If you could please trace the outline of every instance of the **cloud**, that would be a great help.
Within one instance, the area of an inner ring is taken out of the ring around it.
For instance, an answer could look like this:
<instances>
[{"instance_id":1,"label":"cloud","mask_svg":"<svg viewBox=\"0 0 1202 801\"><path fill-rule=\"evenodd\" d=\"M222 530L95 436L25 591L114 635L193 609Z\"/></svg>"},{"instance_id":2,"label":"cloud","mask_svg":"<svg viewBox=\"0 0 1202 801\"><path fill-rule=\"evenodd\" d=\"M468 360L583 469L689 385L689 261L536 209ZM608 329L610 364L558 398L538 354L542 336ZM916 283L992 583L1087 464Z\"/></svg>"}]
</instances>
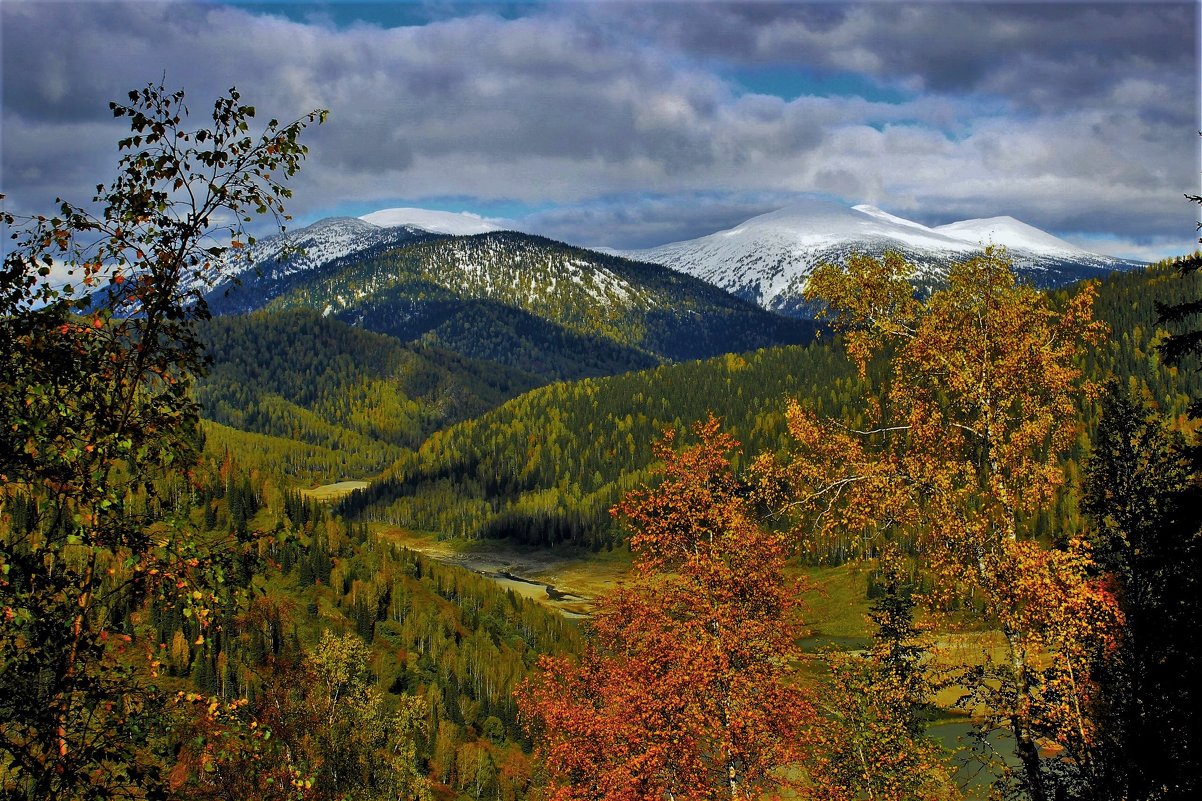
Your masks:
<instances>
[{"instance_id":1,"label":"cloud","mask_svg":"<svg viewBox=\"0 0 1202 801\"><path fill-rule=\"evenodd\" d=\"M517 229L592 247L631 249L656 246L667 242L695 238L735 226L750 217L770 212L797 199L792 193L705 193L682 193L666 196L618 195L582 203L569 204L527 215L515 221Z\"/></svg>"},{"instance_id":2,"label":"cloud","mask_svg":"<svg viewBox=\"0 0 1202 801\"><path fill-rule=\"evenodd\" d=\"M637 33L702 58L735 65L805 65L811 69L857 73L920 91L952 94L983 93L1006 98L1016 106L1046 111L1109 103L1112 88L1125 80L1144 80L1177 90L1175 107L1183 117L1196 110L1198 4L1190 2L1085 2L1034 3L921 2L917 3L711 3L704 13L681 14L673 4L644 4L637 7L600 5L592 12Z\"/></svg>"},{"instance_id":3,"label":"cloud","mask_svg":"<svg viewBox=\"0 0 1202 801\"><path fill-rule=\"evenodd\" d=\"M817 192L878 205L931 222L1006 213L1053 231L1148 237L1192 232L1191 209L1179 197L1197 183L1197 11L1190 5L1072 5L1060 7L934 3L849 5L793 3L552 4L509 19L485 5L464 6L425 24L394 27L191 3L6 3L0 6L4 106L0 176L14 208L44 208L56 195L83 199L112 172L120 129L107 112L107 101L165 73L168 85L185 87L198 117L209 99L233 85L265 113L289 119L317 106L332 109L328 124L307 134L311 157L297 181L292 211L308 217L345 205L453 196L552 207L525 221L564 239L629 247L706 232L704 225L731 225L797 193ZM749 92L731 72L740 66L781 71L781 75L851 75L850 85L895 87L890 94L798 91L785 97Z\"/></svg>"}]
</instances>

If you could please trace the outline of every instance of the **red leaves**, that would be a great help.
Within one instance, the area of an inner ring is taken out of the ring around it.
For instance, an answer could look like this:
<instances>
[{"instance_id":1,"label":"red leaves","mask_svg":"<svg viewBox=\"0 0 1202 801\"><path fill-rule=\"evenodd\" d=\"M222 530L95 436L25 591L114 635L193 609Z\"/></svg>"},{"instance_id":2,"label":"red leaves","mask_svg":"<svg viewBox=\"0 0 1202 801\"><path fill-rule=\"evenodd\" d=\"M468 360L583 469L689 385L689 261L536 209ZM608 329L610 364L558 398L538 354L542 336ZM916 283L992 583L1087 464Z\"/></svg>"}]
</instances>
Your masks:
<instances>
[{"instance_id":1,"label":"red leaves","mask_svg":"<svg viewBox=\"0 0 1202 801\"><path fill-rule=\"evenodd\" d=\"M645 574L671 570L700 559L703 549L710 558L717 555L713 550L722 538L724 526L736 516L746 513L743 502L735 495L737 487L727 454L739 445L733 438L719 431L719 422L712 417L694 428L702 444L676 455L671 449L676 432L666 431L663 441L655 446L655 455L664 460L664 482L654 490L639 490L630 493L610 511L617 517L624 517L632 532L630 543L638 558L635 566Z\"/></svg>"},{"instance_id":2,"label":"red leaves","mask_svg":"<svg viewBox=\"0 0 1202 801\"><path fill-rule=\"evenodd\" d=\"M814 717L811 703L790 678L799 634L793 588L783 577L785 549L781 536L758 525L745 489L730 467L736 444L712 417L694 428L701 443L676 454L670 432L659 447L665 479L658 487L632 493L613 510L630 521L637 577L631 585L599 601L591 645L579 661L543 659L543 674L521 686L519 700L527 726L543 733L540 745L558 801L596 800L749 798L792 783L784 768L801 760L801 733Z\"/></svg>"}]
</instances>

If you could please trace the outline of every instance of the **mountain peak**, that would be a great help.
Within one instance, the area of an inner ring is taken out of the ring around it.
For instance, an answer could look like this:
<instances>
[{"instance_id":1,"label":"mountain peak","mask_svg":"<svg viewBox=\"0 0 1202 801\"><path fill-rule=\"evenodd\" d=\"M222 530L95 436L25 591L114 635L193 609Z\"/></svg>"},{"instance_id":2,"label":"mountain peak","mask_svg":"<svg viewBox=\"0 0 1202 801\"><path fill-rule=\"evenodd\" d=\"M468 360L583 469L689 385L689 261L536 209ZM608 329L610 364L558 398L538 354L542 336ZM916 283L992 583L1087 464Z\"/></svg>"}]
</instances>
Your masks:
<instances>
[{"instance_id":1,"label":"mountain peak","mask_svg":"<svg viewBox=\"0 0 1202 801\"><path fill-rule=\"evenodd\" d=\"M1029 250L1042 253L1062 255L1066 257L1094 255L1044 231L1007 215L986 218L972 219L939 226L934 229L953 237L980 245L999 244L1011 249Z\"/></svg>"},{"instance_id":2,"label":"mountain peak","mask_svg":"<svg viewBox=\"0 0 1202 801\"><path fill-rule=\"evenodd\" d=\"M505 230L497 222L469 212L451 212L414 208L401 207L379 210L362 216L358 219L380 227L414 227L433 233L456 235L470 235Z\"/></svg>"},{"instance_id":3,"label":"mountain peak","mask_svg":"<svg viewBox=\"0 0 1202 801\"><path fill-rule=\"evenodd\" d=\"M951 266L992 243L1006 247L1017 271L1038 285L1050 287L1108 270L1130 268L1135 264L1089 252L1007 215L930 227L865 204L852 207L822 199L806 198L783 208L754 217L731 229L692 240L624 254L629 257L659 263L703 279L768 308L793 313L807 313L802 294L811 271L822 263L841 263L854 252L878 257L889 251L896 252L916 267L919 282L938 282Z\"/></svg>"}]
</instances>

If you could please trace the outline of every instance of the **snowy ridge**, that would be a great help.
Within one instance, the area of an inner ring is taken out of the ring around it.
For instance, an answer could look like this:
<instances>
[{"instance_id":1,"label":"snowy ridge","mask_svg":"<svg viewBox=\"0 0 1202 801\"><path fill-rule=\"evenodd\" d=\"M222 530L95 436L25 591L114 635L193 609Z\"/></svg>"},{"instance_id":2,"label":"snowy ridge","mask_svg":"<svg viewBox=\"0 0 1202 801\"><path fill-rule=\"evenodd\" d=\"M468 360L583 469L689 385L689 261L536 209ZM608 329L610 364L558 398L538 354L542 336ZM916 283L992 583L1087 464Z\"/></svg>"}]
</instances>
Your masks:
<instances>
[{"instance_id":1,"label":"snowy ridge","mask_svg":"<svg viewBox=\"0 0 1202 801\"><path fill-rule=\"evenodd\" d=\"M1069 258L1097 258L1097 254L1093 254L1076 247L1061 239L1009 216L966 220L936 227L932 229L961 240L985 245L1000 244L1012 250Z\"/></svg>"},{"instance_id":2,"label":"snowy ridge","mask_svg":"<svg viewBox=\"0 0 1202 801\"><path fill-rule=\"evenodd\" d=\"M238 313L262 307L287 290L292 283L303 280L306 274L319 272L343 260L363 257L429 237L429 233L415 227L381 227L355 218L336 217L323 219L306 227L260 240L238 257L229 273L236 276L235 280L221 284L207 293L208 303L215 313Z\"/></svg>"},{"instance_id":3,"label":"snowy ridge","mask_svg":"<svg viewBox=\"0 0 1202 801\"><path fill-rule=\"evenodd\" d=\"M298 230L266 238L250 248L240 260L242 281L278 281L296 273L315 270L338 260L379 251L421 238L423 234L452 235L470 235L501 230L496 224L477 215L408 208L396 208L377 211L359 218L343 217L326 218Z\"/></svg>"},{"instance_id":4,"label":"snowy ridge","mask_svg":"<svg viewBox=\"0 0 1202 801\"><path fill-rule=\"evenodd\" d=\"M917 268L916 280L924 283L939 280L951 265L992 244L1006 247L1019 273L1035 283L1047 286L1064 284L1099 271L1134 268L1138 264L1088 252L1011 217L970 220L932 228L867 205L849 207L829 201L811 199L753 218L734 228L691 240L621 254L630 258L662 264L707 281L771 310L805 314L806 306L802 293L811 272L822 263L842 263L853 252L877 257L894 250Z\"/></svg>"},{"instance_id":5,"label":"snowy ridge","mask_svg":"<svg viewBox=\"0 0 1202 801\"><path fill-rule=\"evenodd\" d=\"M387 229L353 218L340 217L323 219L303 229L261 241L251 248L250 256L254 264L261 265L263 275L272 278L280 278L293 273L309 270L340 258L383 245L396 244L413 238L415 231L407 229Z\"/></svg>"},{"instance_id":6,"label":"snowy ridge","mask_svg":"<svg viewBox=\"0 0 1202 801\"><path fill-rule=\"evenodd\" d=\"M504 230L496 221L484 218L476 214L466 212L458 213L404 207L380 210L361 216L359 220L381 227L406 227L419 228L428 232L458 236L487 233Z\"/></svg>"}]
</instances>

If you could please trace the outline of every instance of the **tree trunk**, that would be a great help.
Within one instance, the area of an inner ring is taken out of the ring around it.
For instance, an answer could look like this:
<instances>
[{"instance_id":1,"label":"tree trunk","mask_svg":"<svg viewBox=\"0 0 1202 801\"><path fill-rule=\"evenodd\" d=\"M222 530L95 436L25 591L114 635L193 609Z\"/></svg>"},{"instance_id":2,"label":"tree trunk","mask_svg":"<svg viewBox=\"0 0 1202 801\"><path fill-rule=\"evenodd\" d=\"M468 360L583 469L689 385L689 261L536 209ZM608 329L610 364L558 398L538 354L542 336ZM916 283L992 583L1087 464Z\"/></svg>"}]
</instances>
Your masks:
<instances>
[{"instance_id":1,"label":"tree trunk","mask_svg":"<svg viewBox=\"0 0 1202 801\"><path fill-rule=\"evenodd\" d=\"M1009 645L1013 675L1016 705L1009 713L1012 732L1015 738L1015 752L1022 766L1024 782L1031 801L1049 801L1044 785L1039 750L1030 730L1029 713L1023 708L1024 700L1030 699L1030 686L1025 655L1015 633L1007 631L1006 636Z\"/></svg>"}]
</instances>

